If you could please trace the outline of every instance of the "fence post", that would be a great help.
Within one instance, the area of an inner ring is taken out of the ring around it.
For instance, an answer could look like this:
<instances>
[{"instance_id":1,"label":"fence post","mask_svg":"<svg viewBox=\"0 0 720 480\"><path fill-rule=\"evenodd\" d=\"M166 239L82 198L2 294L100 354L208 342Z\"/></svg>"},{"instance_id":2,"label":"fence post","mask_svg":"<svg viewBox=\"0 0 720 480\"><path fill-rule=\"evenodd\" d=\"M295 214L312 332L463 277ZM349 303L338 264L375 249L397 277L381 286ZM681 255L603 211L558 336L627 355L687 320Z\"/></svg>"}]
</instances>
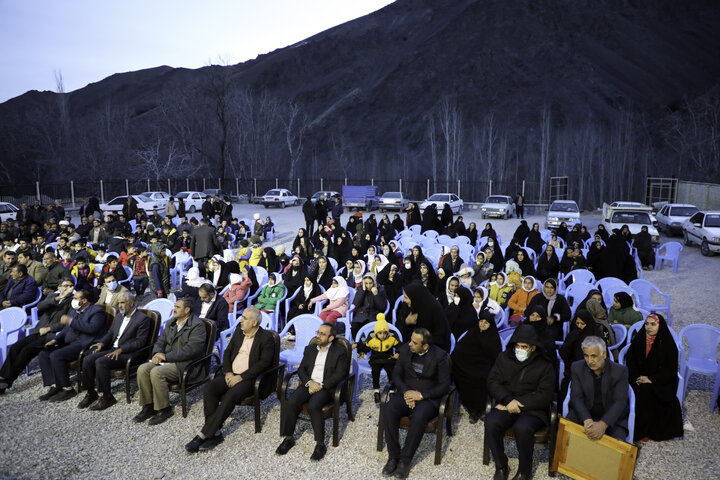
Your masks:
<instances>
[{"instance_id":1,"label":"fence post","mask_svg":"<svg viewBox=\"0 0 720 480\"><path fill-rule=\"evenodd\" d=\"M489 192L488 194L489 196L492 195L492 180L489 180Z\"/></svg>"},{"instance_id":2,"label":"fence post","mask_svg":"<svg viewBox=\"0 0 720 480\"><path fill-rule=\"evenodd\" d=\"M371 178L371 186L374 186L374 178Z\"/></svg>"},{"instance_id":3,"label":"fence post","mask_svg":"<svg viewBox=\"0 0 720 480\"><path fill-rule=\"evenodd\" d=\"M74 187L74 183L71 179L70 184L71 200L72 206L74 209L75 205L75 200Z\"/></svg>"},{"instance_id":4,"label":"fence post","mask_svg":"<svg viewBox=\"0 0 720 480\"><path fill-rule=\"evenodd\" d=\"M189 178L186 178L186 190L190 191L188 190L190 190L189 182Z\"/></svg>"},{"instance_id":5,"label":"fence post","mask_svg":"<svg viewBox=\"0 0 720 480\"><path fill-rule=\"evenodd\" d=\"M222 189L222 185L221 180L222 179L218 178L218 189Z\"/></svg>"},{"instance_id":6,"label":"fence post","mask_svg":"<svg viewBox=\"0 0 720 480\"><path fill-rule=\"evenodd\" d=\"M236 193L238 197L240 196L239 185L239 180L236 176L235 181L236 179Z\"/></svg>"},{"instance_id":7,"label":"fence post","mask_svg":"<svg viewBox=\"0 0 720 480\"><path fill-rule=\"evenodd\" d=\"M147 191L151 191L151 183L149 177L147 180Z\"/></svg>"},{"instance_id":8,"label":"fence post","mask_svg":"<svg viewBox=\"0 0 720 480\"><path fill-rule=\"evenodd\" d=\"M130 195L129 188L129 184L128 179L125 179L126 193L127 197L128 196Z\"/></svg>"},{"instance_id":9,"label":"fence post","mask_svg":"<svg viewBox=\"0 0 720 480\"><path fill-rule=\"evenodd\" d=\"M344 180L344 185L346 186L348 185L347 181L347 177L345 177Z\"/></svg>"},{"instance_id":10,"label":"fence post","mask_svg":"<svg viewBox=\"0 0 720 480\"><path fill-rule=\"evenodd\" d=\"M101 202L103 203L105 202L104 195L104 190L103 181L101 178L100 183L100 188Z\"/></svg>"},{"instance_id":11,"label":"fence post","mask_svg":"<svg viewBox=\"0 0 720 480\"><path fill-rule=\"evenodd\" d=\"M459 179L457 181L457 196L460 197L460 189L461 183Z\"/></svg>"},{"instance_id":12,"label":"fence post","mask_svg":"<svg viewBox=\"0 0 720 480\"><path fill-rule=\"evenodd\" d=\"M276 185L275 187L276 189L279 188L278 179L276 176L275 181L275 185Z\"/></svg>"},{"instance_id":13,"label":"fence post","mask_svg":"<svg viewBox=\"0 0 720 480\"><path fill-rule=\"evenodd\" d=\"M399 181L399 190L402 194L403 189L402 191L402 178L400 178Z\"/></svg>"},{"instance_id":14,"label":"fence post","mask_svg":"<svg viewBox=\"0 0 720 480\"><path fill-rule=\"evenodd\" d=\"M320 189L321 191L324 190L324 182L323 178L320 178Z\"/></svg>"},{"instance_id":15,"label":"fence post","mask_svg":"<svg viewBox=\"0 0 720 480\"><path fill-rule=\"evenodd\" d=\"M40 200L40 188L39 183L40 182L36 181L36 197L39 202Z\"/></svg>"},{"instance_id":16,"label":"fence post","mask_svg":"<svg viewBox=\"0 0 720 480\"><path fill-rule=\"evenodd\" d=\"M523 180L522 183L522 190L521 190L523 198L525 197L525 180Z\"/></svg>"},{"instance_id":17,"label":"fence post","mask_svg":"<svg viewBox=\"0 0 720 480\"><path fill-rule=\"evenodd\" d=\"M427 194L426 198L429 198L430 196L430 179L427 179Z\"/></svg>"},{"instance_id":18,"label":"fence post","mask_svg":"<svg viewBox=\"0 0 720 480\"><path fill-rule=\"evenodd\" d=\"M253 178L254 188L254 197L257 197L257 179L255 178ZM251 198L251 204L252 202L253 198L252 200Z\"/></svg>"},{"instance_id":19,"label":"fence post","mask_svg":"<svg viewBox=\"0 0 720 480\"><path fill-rule=\"evenodd\" d=\"M203 176L203 190L206 190L206 180Z\"/></svg>"},{"instance_id":20,"label":"fence post","mask_svg":"<svg viewBox=\"0 0 720 480\"><path fill-rule=\"evenodd\" d=\"M298 177L297 182L297 195L299 199L300 197L300 180Z\"/></svg>"}]
</instances>

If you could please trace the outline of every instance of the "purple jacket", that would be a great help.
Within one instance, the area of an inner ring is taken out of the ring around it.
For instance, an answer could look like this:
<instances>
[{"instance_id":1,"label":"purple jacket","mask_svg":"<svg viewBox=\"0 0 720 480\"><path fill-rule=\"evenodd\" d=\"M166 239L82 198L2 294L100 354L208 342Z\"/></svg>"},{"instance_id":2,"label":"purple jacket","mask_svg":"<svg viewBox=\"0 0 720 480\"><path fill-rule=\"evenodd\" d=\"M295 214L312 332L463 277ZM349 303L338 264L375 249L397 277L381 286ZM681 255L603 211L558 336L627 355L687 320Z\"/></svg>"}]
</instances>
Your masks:
<instances>
[{"instance_id":1,"label":"purple jacket","mask_svg":"<svg viewBox=\"0 0 720 480\"><path fill-rule=\"evenodd\" d=\"M31 276L27 275L17 283L11 277L2 293L1 301L9 300L12 306L22 306L34 302L38 295L38 286L35 280ZM13 289L12 293L8 298L8 292Z\"/></svg>"}]
</instances>

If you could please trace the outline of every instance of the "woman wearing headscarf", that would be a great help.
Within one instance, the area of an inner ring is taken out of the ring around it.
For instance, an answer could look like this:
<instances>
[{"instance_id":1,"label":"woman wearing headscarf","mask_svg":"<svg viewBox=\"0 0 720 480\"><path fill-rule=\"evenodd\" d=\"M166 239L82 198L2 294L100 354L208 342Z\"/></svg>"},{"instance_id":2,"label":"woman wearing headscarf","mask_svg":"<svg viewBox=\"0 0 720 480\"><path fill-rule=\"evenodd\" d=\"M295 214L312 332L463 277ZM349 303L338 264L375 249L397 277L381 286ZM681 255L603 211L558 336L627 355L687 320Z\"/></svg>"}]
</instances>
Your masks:
<instances>
[{"instance_id":1,"label":"woman wearing headscarf","mask_svg":"<svg viewBox=\"0 0 720 480\"><path fill-rule=\"evenodd\" d=\"M277 255L274 249L270 247L266 247L263 251L263 256L259 264L260 267L264 268L269 274L272 273L278 272L280 268L279 262L277 258Z\"/></svg>"},{"instance_id":2,"label":"woman wearing headscarf","mask_svg":"<svg viewBox=\"0 0 720 480\"><path fill-rule=\"evenodd\" d=\"M445 226L452 225L453 221L453 213L451 208L449 204L445 203L442 210L440 217L441 224L445 227Z\"/></svg>"},{"instance_id":3,"label":"woman wearing headscarf","mask_svg":"<svg viewBox=\"0 0 720 480\"><path fill-rule=\"evenodd\" d=\"M304 279L307 275L307 271L299 256L294 256L285 270L283 283L284 283L288 291L288 295L292 295L295 291L303 285Z\"/></svg>"},{"instance_id":4,"label":"woman wearing headscarf","mask_svg":"<svg viewBox=\"0 0 720 480\"><path fill-rule=\"evenodd\" d=\"M373 242L374 243L377 238L378 234L378 225L374 214L371 213L368 218L364 223L365 234L369 234Z\"/></svg>"},{"instance_id":5,"label":"woman wearing headscarf","mask_svg":"<svg viewBox=\"0 0 720 480\"><path fill-rule=\"evenodd\" d=\"M377 274L377 280L380 285L382 285L385 291L387 299L390 303L391 307L393 307L397 298L402 295L402 277L397 266L389 263Z\"/></svg>"},{"instance_id":6,"label":"woman wearing headscarf","mask_svg":"<svg viewBox=\"0 0 720 480\"><path fill-rule=\"evenodd\" d=\"M530 230L528 226L527 221L523 219L520 222L520 224L515 231L513 235L513 238L518 240L519 243L522 244L524 243L530 232Z\"/></svg>"},{"instance_id":7,"label":"woman wearing headscarf","mask_svg":"<svg viewBox=\"0 0 720 480\"><path fill-rule=\"evenodd\" d=\"M377 276L385 267L389 262L386 256L382 254L378 254L380 255L375 255L374 261L371 265L369 262L367 266L369 272L374 274ZM388 248L386 246L382 248Z\"/></svg>"},{"instance_id":8,"label":"woman wearing headscarf","mask_svg":"<svg viewBox=\"0 0 720 480\"><path fill-rule=\"evenodd\" d=\"M576 242L582 245L582 240L580 236L580 224L575 224L565 238L566 246L568 247L572 246Z\"/></svg>"},{"instance_id":9,"label":"woman wearing headscarf","mask_svg":"<svg viewBox=\"0 0 720 480\"><path fill-rule=\"evenodd\" d=\"M312 299L322 294L319 286L308 277L306 276L303 281L302 289L295 298L290 301L290 307L287 316L287 320L289 321L297 316L302 314L313 313L313 308L311 302Z\"/></svg>"},{"instance_id":10,"label":"woman wearing headscarf","mask_svg":"<svg viewBox=\"0 0 720 480\"><path fill-rule=\"evenodd\" d=\"M589 271L591 271L597 280L604 278L608 276L607 267L605 264L605 247L601 240L596 240L591 244L588 252L586 264Z\"/></svg>"},{"instance_id":11,"label":"woman wearing headscarf","mask_svg":"<svg viewBox=\"0 0 720 480\"><path fill-rule=\"evenodd\" d=\"M592 315L595 322L600 328L602 334L601 336L605 341L608 346L612 346L616 344L615 332L607 321L607 313L600 301L593 297L586 302L586 310Z\"/></svg>"},{"instance_id":12,"label":"woman wearing headscarf","mask_svg":"<svg viewBox=\"0 0 720 480\"><path fill-rule=\"evenodd\" d=\"M316 297L311 300L311 305L323 300L328 300L328 304L324 307L319 315L320 319L328 323L336 324L338 318L345 316L349 307L349 290L345 280L340 276L334 276L330 287L322 294ZM338 334L344 334L344 331L338 331Z\"/></svg>"},{"instance_id":13,"label":"woman wearing headscarf","mask_svg":"<svg viewBox=\"0 0 720 480\"><path fill-rule=\"evenodd\" d=\"M526 276L530 275L535 276L536 272L532 261L524 250L519 249L515 255L514 259L520 268L522 273L522 276Z\"/></svg>"},{"instance_id":14,"label":"woman wearing headscarf","mask_svg":"<svg viewBox=\"0 0 720 480\"><path fill-rule=\"evenodd\" d=\"M591 238L586 226L585 225L581 225L580 230L580 239L583 245L587 240Z\"/></svg>"},{"instance_id":15,"label":"woman wearing headscarf","mask_svg":"<svg viewBox=\"0 0 720 480\"><path fill-rule=\"evenodd\" d=\"M631 243L633 240L633 236L627 224L623 224L620 230L620 233L627 243Z\"/></svg>"},{"instance_id":16,"label":"woman wearing headscarf","mask_svg":"<svg viewBox=\"0 0 720 480\"><path fill-rule=\"evenodd\" d=\"M461 286L455 290L453 299L445 308L445 313L447 321L453 335L457 338L474 325L477 321L477 316L475 311L472 306L473 302L473 293L467 288Z\"/></svg>"},{"instance_id":17,"label":"woman wearing headscarf","mask_svg":"<svg viewBox=\"0 0 720 480\"><path fill-rule=\"evenodd\" d=\"M398 232L401 232L405 227L401 218L399 214L395 214L393 219L391 223L393 228Z\"/></svg>"},{"instance_id":18,"label":"woman wearing headscarf","mask_svg":"<svg viewBox=\"0 0 720 480\"><path fill-rule=\"evenodd\" d=\"M525 317L529 316L533 308L538 305L543 307L547 313L546 321L554 339L558 341L562 340L563 332L562 323L570 321L571 311L568 303L564 296L560 295L557 291L557 281L551 277L543 283L543 289L541 294L533 297L525 311Z\"/></svg>"},{"instance_id":19,"label":"woman wearing headscarf","mask_svg":"<svg viewBox=\"0 0 720 480\"><path fill-rule=\"evenodd\" d=\"M437 231L438 217L436 206L434 204L430 204L424 211L422 215L421 234L428 230L433 230Z\"/></svg>"},{"instance_id":20,"label":"woman wearing headscarf","mask_svg":"<svg viewBox=\"0 0 720 480\"><path fill-rule=\"evenodd\" d=\"M249 294L252 296L257 292L260 287L257 277L255 269L249 265L245 265L242 271L243 275L250 279L251 283L249 290Z\"/></svg>"},{"instance_id":21,"label":"woman wearing headscarf","mask_svg":"<svg viewBox=\"0 0 720 480\"><path fill-rule=\"evenodd\" d=\"M229 283L229 272L221 255L216 254L211 259L206 270L212 273L210 279L215 286L215 289L219 292L223 290Z\"/></svg>"},{"instance_id":22,"label":"woman wearing headscarf","mask_svg":"<svg viewBox=\"0 0 720 480\"><path fill-rule=\"evenodd\" d=\"M350 257L350 253L352 246L348 238L340 234L335 240L335 241L330 248L328 256L335 259L338 263L338 265L344 265L345 261Z\"/></svg>"},{"instance_id":23,"label":"woman wearing headscarf","mask_svg":"<svg viewBox=\"0 0 720 480\"><path fill-rule=\"evenodd\" d=\"M492 266L492 272L500 272L505 264L505 262L500 252L501 252L499 246L493 247L489 246L485 246L483 250L486 258Z\"/></svg>"},{"instance_id":24,"label":"woman wearing headscarf","mask_svg":"<svg viewBox=\"0 0 720 480\"><path fill-rule=\"evenodd\" d=\"M326 289L330 288L334 275L333 267L328 263L327 258L320 256L312 266L308 274L314 282Z\"/></svg>"},{"instance_id":25,"label":"woman wearing headscarf","mask_svg":"<svg viewBox=\"0 0 720 480\"><path fill-rule=\"evenodd\" d=\"M531 307L526 318L523 323L533 327L544 349L552 358L554 368L557 374L559 369L559 365L557 357L555 353L556 349L556 338L551 328L545 320L549 316L547 311L542 305L536 304Z\"/></svg>"},{"instance_id":26,"label":"woman wearing headscarf","mask_svg":"<svg viewBox=\"0 0 720 480\"><path fill-rule=\"evenodd\" d=\"M352 274L346 278L350 279L352 280L347 283L354 288L361 287L363 278L366 273L366 263L362 260L357 260L353 265Z\"/></svg>"},{"instance_id":27,"label":"woman wearing headscarf","mask_svg":"<svg viewBox=\"0 0 720 480\"><path fill-rule=\"evenodd\" d=\"M464 235L468 237L470 239L470 243L473 247L477 245L478 237L478 231L477 226L475 222L470 222L470 223Z\"/></svg>"},{"instance_id":28,"label":"woman wearing headscarf","mask_svg":"<svg viewBox=\"0 0 720 480\"><path fill-rule=\"evenodd\" d=\"M575 312L574 321L575 327L568 334L559 349L560 358L563 360L565 367L564 377L562 381L561 392L560 398L564 398L568 386L570 381L571 365L573 362L584 359L584 353L581 345L583 340L590 336L595 336L603 338L601 329L595 322L590 312L584 309L579 309Z\"/></svg>"},{"instance_id":29,"label":"woman wearing headscarf","mask_svg":"<svg viewBox=\"0 0 720 480\"><path fill-rule=\"evenodd\" d=\"M650 270L654 267L655 261L655 252L653 248L651 235L649 233L647 226L643 225L640 232L634 236L633 247L636 248L638 258L643 269L644 270Z\"/></svg>"},{"instance_id":30,"label":"woman wearing headscarf","mask_svg":"<svg viewBox=\"0 0 720 480\"><path fill-rule=\"evenodd\" d=\"M460 400L468 411L471 424L477 423L484 411L487 401L487 377L497 357L502 349L501 342L493 316L485 312L457 343L451 355L452 363L452 377L460 396Z\"/></svg>"},{"instance_id":31,"label":"woman wearing headscarf","mask_svg":"<svg viewBox=\"0 0 720 480\"><path fill-rule=\"evenodd\" d=\"M199 287L203 284L207 282L207 280L199 276L199 267L191 267L182 282L181 292L176 292L176 297L180 298L185 297L191 297L194 301L198 296Z\"/></svg>"},{"instance_id":32,"label":"woman wearing headscarf","mask_svg":"<svg viewBox=\"0 0 720 480\"><path fill-rule=\"evenodd\" d=\"M459 215L453 224L454 229L457 236L467 236L467 231L466 227L464 223L463 215ZM476 245L473 243L471 243L472 246Z\"/></svg>"},{"instance_id":33,"label":"woman wearing headscarf","mask_svg":"<svg viewBox=\"0 0 720 480\"><path fill-rule=\"evenodd\" d=\"M490 222L487 222L484 228L480 234L481 239L483 237L492 238L496 240L497 240L497 234L492 225Z\"/></svg>"},{"instance_id":34,"label":"woman wearing headscarf","mask_svg":"<svg viewBox=\"0 0 720 480\"><path fill-rule=\"evenodd\" d=\"M517 262L513 260L510 260L505 263L504 271L506 274L508 283L513 286L513 291L520 289L522 286L522 271L519 266Z\"/></svg>"},{"instance_id":35,"label":"woman wearing headscarf","mask_svg":"<svg viewBox=\"0 0 720 480\"><path fill-rule=\"evenodd\" d=\"M425 328L429 330L433 338L433 343L447 352L450 350L450 329L443 308L431 293L420 282L413 282L403 287L403 299L409 310L408 315L397 319L396 325L404 338L411 338L412 332L415 328Z\"/></svg>"},{"instance_id":36,"label":"woman wearing headscarf","mask_svg":"<svg viewBox=\"0 0 720 480\"><path fill-rule=\"evenodd\" d=\"M611 324L621 324L628 328L634 324L642 320L642 315L634 306L634 302L632 298L628 293L621 291L614 294L613 303L608 314L608 322Z\"/></svg>"},{"instance_id":37,"label":"woman wearing headscarf","mask_svg":"<svg viewBox=\"0 0 720 480\"><path fill-rule=\"evenodd\" d=\"M417 245L412 248L412 253L410 257L414 268L419 268L419 264L424 261L427 261L426 257L425 257L421 247Z\"/></svg>"},{"instance_id":38,"label":"woman wearing headscarf","mask_svg":"<svg viewBox=\"0 0 720 480\"><path fill-rule=\"evenodd\" d=\"M346 230L350 235L354 237L356 235L358 226L357 217L351 215L346 225Z\"/></svg>"},{"instance_id":39,"label":"woman wearing headscarf","mask_svg":"<svg viewBox=\"0 0 720 480\"><path fill-rule=\"evenodd\" d=\"M629 373L629 382L635 393L635 419L634 440L646 441L651 439L657 441L667 440L683 436L682 410L676 395L678 383L678 348L663 316L659 314L650 314L645 320L644 325L633 338L626 356L626 362Z\"/></svg>"},{"instance_id":40,"label":"woman wearing headscarf","mask_svg":"<svg viewBox=\"0 0 720 480\"><path fill-rule=\"evenodd\" d=\"M419 207L417 203L410 203L407 210L405 210L406 214L406 227L409 228L414 225L421 225L422 223L421 213Z\"/></svg>"},{"instance_id":41,"label":"woman wearing headscarf","mask_svg":"<svg viewBox=\"0 0 720 480\"><path fill-rule=\"evenodd\" d=\"M244 275L234 273L229 275L230 286L223 295L223 297L227 302L231 313L235 311L235 302L243 300L247 295L248 291L253 282L245 275ZM241 304L240 308L242 308Z\"/></svg>"},{"instance_id":42,"label":"woman wearing headscarf","mask_svg":"<svg viewBox=\"0 0 720 480\"><path fill-rule=\"evenodd\" d=\"M514 327L521 323L525 310L534 296L538 294L535 277L531 276L526 276L522 281L522 285L520 289L516 290L509 300L508 305L511 310L511 315L508 321L509 326Z\"/></svg>"},{"instance_id":43,"label":"woman wearing headscarf","mask_svg":"<svg viewBox=\"0 0 720 480\"><path fill-rule=\"evenodd\" d=\"M566 238L569 232L568 228L567 227L566 222L561 222L560 226L556 229L556 232L555 232L557 236L565 241Z\"/></svg>"},{"instance_id":44,"label":"woman wearing headscarf","mask_svg":"<svg viewBox=\"0 0 720 480\"><path fill-rule=\"evenodd\" d=\"M521 245L521 241L517 238L513 237L506 248L504 254L504 260L507 261L516 258L516 254L523 249Z\"/></svg>"},{"instance_id":45,"label":"woman wearing headscarf","mask_svg":"<svg viewBox=\"0 0 720 480\"><path fill-rule=\"evenodd\" d=\"M294 250L298 245L299 245L302 238L308 239L307 229L303 228L298 229L298 233L295 238L292 246Z\"/></svg>"},{"instance_id":46,"label":"woman wearing headscarf","mask_svg":"<svg viewBox=\"0 0 720 480\"><path fill-rule=\"evenodd\" d=\"M269 273L268 283L264 286L259 295L256 302L255 307L267 313L273 313L278 307L278 301L285 295L286 289L285 285L282 282L282 276L278 272Z\"/></svg>"},{"instance_id":47,"label":"woman wearing headscarf","mask_svg":"<svg viewBox=\"0 0 720 480\"><path fill-rule=\"evenodd\" d=\"M526 243L526 246L533 249L537 253L535 254L540 254L545 243L541 236L538 223L534 223L531 231L529 232Z\"/></svg>"},{"instance_id":48,"label":"woman wearing headscarf","mask_svg":"<svg viewBox=\"0 0 720 480\"><path fill-rule=\"evenodd\" d=\"M495 279L491 279L489 283L489 290L490 298L494 300L499 304L501 308L505 308L509 300L513 293L513 286L507 280L506 274L502 272L498 272L495 276Z\"/></svg>"},{"instance_id":49,"label":"woman wearing headscarf","mask_svg":"<svg viewBox=\"0 0 720 480\"><path fill-rule=\"evenodd\" d=\"M492 268L490 264L486 260L485 254L482 252L478 252L476 256L476 260L470 267L473 271L473 288L475 288L483 282L489 278L492 272Z\"/></svg>"},{"instance_id":50,"label":"woman wearing headscarf","mask_svg":"<svg viewBox=\"0 0 720 480\"><path fill-rule=\"evenodd\" d=\"M501 308L499 304L490 298L488 289L484 287L477 287L473 293L473 303L472 305L478 318L483 313L488 313L494 317L500 312Z\"/></svg>"},{"instance_id":51,"label":"woman wearing headscarf","mask_svg":"<svg viewBox=\"0 0 720 480\"><path fill-rule=\"evenodd\" d=\"M588 309L586 306L588 301L591 299L594 299L598 301L601 307L604 311L607 316L607 307L605 304L603 296L599 289L591 289L587 294L585 298L580 301L577 305L576 310L583 309Z\"/></svg>"},{"instance_id":52,"label":"woman wearing headscarf","mask_svg":"<svg viewBox=\"0 0 720 480\"><path fill-rule=\"evenodd\" d=\"M352 320L351 327L352 338L355 339L357 334L361 327L370 322L375 320L378 314L384 312L388 305L384 288L377 283L375 275L371 273L366 273L363 278L362 285L356 289L356 294L353 300L355 307Z\"/></svg>"},{"instance_id":53,"label":"woman wearing headscarf","mask_svg":"<svg viewBox=\"0 0 720 480\"><path fill-rule=\"evenodd\" d=\"M538 279L543 282L549 278L557 278L560 270L560 262L555 252L555 248L551 245L548 244L543 253L541 253L538 259L537 274Z\"/></svg>"},{"instance_id":54,"label":"woman wearing headscarf","mask_svg":"<svg viewBox=\"0 0 720 480\"><path fill-rule=\"evenodd\" d=\"M389 242L391 240L395 237L395 230L391 223L387 214L384 214L382 218L378 227L379 235L380 238L384 239L385 243Z\"/></svg>"},{"instance_id":55,"label":"woman wearing headscarf","mask_svg":"<svg viewBox=\"0 0 720 480\"><path fill-rule=\"evenodd\" d=\"M431 292L434 292L436 288L437 282L437 277L435 271L429 261L424 260L419 263L420 282Z\"/></svg>"}]
</instances>

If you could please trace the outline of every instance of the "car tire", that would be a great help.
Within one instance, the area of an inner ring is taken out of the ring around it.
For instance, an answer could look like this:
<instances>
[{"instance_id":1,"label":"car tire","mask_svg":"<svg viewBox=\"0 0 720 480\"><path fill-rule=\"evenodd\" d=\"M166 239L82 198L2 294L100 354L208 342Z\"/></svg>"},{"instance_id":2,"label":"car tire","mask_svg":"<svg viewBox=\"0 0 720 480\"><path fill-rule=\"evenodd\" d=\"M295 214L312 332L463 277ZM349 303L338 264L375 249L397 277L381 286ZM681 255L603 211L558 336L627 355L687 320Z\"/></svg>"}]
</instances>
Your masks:
<instances>
[{"instance_id":1,"label":"car tire","mask_svg":"<svg viewBox=\"0 0 720 480\"><path fill-rule=\"evenodd\" d=\"M266 209L269 208L269 205L265 204L263 205L265 209L266 207Z\"/></svg>"},{"instance_id":2,"label":"car tire","mask_svg":"<svg viewBox=\"0 0 720 480\"><path fill-rule=\"evenodd\" d=\"M502 219L503 217L503 220L507 220L508 218L508 214L507 212L503 215Z\"/></svg>"},{"instance_id":3,"label":"car tire","mask_svg":"<svg viewBox=\"0 0 720 480\"><path fill-rule=\"evenodd\" d=\"M686 245L691 245L691 242L686 231L683 231L684 243Z\"/></svg>"},{"instance_id":4,"label":"car tire","mask_svg":"<svg viewBox=\"0 0 720 480\"><path fill-rule=\"evenodd\" d=\"M712 252L710 251L708 243L706 239L703 239L701 243L700 250L702 255L707 257L712 255Z\"/></svg>"},{"instance_id":5,"label":"car tire","mask_svg":"<svg viewBox=\"0 0 720 480\"><path fill-rule=\"evenodd\" d=\"M481 217L481 219L484 219L482 220L486 219L486 215L482 214Z\"/></svg>"},{"instance_id":6,"label":"car tire","mask_svg":"<svg viewBox=\"0 0 720 480\"><path fill-rule=\"evenodd\" d=\"M194 205L190 207L189 211L190 213L194 213L196 212L196 208Z\"/></svg>"}]
</instances>

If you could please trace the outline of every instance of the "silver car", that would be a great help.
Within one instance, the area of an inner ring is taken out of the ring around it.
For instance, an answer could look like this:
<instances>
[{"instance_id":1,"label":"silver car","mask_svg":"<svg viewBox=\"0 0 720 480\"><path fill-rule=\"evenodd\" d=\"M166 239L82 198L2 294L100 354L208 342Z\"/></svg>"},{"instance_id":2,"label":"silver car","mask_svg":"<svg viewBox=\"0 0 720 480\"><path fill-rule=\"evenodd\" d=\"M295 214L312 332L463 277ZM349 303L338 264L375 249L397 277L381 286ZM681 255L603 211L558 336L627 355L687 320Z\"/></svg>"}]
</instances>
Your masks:
<instances>
[{"instance_id":1,"label":"silver car","mask_svg":"<svg viewBox=\"0 0 720 480\"><path fill-rule=\"evenodd\" d=\"M408 207L409 201L407 198L405 198L402 192L387 192L382 195L379 201L379 208L381 212L388 210L398 210L402 211Z\"/></svg>"},{"instance_id":2,"label":"silver car","mask_svg":"<svg viewBox=\"0 0 720 480\"><path fill-rule=\"evenodd\" d=\"M665 204L656 215L657 223L658 221L657 228L660 231L664 231L669 235L681 235L683 232L683 225L687 219L700 210L696 206L688 204Z\"/></svg>"},{"instance_id":3,"label":"silver car","mask_svg":"<svg viewBox=\"0 0 720 480\"><path fill-rule=\"evenodd\" d=\"M683 234L686 245L699 244L702 255L706 256L720 252L720 211L711 211L705 212L699 211L686 220L683 226Z\"/></svg>"}]
</instances>

